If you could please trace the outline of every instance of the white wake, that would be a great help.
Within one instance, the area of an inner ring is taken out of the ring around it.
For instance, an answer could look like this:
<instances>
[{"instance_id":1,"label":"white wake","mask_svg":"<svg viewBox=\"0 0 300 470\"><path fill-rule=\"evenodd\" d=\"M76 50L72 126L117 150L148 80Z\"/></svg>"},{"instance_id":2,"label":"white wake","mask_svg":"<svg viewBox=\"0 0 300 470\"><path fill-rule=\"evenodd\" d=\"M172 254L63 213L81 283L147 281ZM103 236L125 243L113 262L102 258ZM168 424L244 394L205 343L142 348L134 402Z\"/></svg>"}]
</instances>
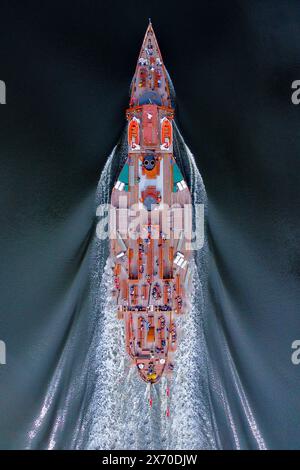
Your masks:
<instances>
[{"instance_id":1,"label":"white wake","mask_svg":"<svg viewBox=\"0 0 300 470\"><path fill-rule=\"evenodd\" d=\"M205 247L196 255L193 264L193 289L190 312L178 320L179 334L179 343L176 355L174 373L171 382L164 378L153 389L153 408L149 407L146 384L140 380L135 369L131 367L125 353L124 326L122 321L117 320L115 302L111 296L112 278L107 242L95 241L92 272L94 286L92 291L94 310L94 340L90 350L90 368L89 379L93 385L84 425L84 436L78 446L90 449L216 449L209 396L207 369L207 353L203 329L205 321L205 308L203 288L205 281ZM179 164L188 175L193 201L205 203L206 199L204 186L193 156L185 144L177 128L175 126L175 155ZM108 202L115 171L120 168L126 155L126 145L123 138L123 143L113 151L101 175L98 190L98 203ZM166 392L169 385L171 393L168 399ZM170 417L166 416L167 405L170 409Z\"/></svg>"}]
</instances>

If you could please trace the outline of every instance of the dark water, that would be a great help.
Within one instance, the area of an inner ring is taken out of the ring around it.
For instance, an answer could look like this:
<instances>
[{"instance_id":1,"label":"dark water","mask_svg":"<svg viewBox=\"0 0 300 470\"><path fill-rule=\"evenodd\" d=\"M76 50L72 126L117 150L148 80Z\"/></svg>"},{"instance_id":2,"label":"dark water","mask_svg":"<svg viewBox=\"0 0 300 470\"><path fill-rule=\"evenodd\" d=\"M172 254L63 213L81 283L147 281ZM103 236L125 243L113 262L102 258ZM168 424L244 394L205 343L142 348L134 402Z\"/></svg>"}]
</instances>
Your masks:
<instances>
[{"instance_id":1,"label":"dark water","mask_svg":"<svg viewBox=\"0 0 300 470\"><path fill-rule=\"evenodd\" d=\"M1 191L0 336L7 346L7 365L0 365L0 448L60 448L124 446L119 434L124 416L128 418L126 404L118 403L117 422L106 436L101 421L109 420L109 411L100 415L99 410L109 395L100 387L99 364L96 360L97 338L111 324L103 322L101 329L89 299L91 262L95 246L95 192L101 172L124 127L124 111L128 102L128 89L147 20L151 16L162 52L177 91L177 120L187 144L194 154L206 188L208 202L207 241L209 245L207 275L207 303L203 315L197 328L202 331L205 362L197 361L196 379L183 389L193 404L192 411L176 409L167 436L161 418L161 409L157 407L155 425L150 419L144 424L149 431L147 441L137 434L132 419L128 446L182 446L189 437L195 446L209 448L300 448L300 369L291 362L291 345L300 332L299 246L300 168L299 108L291 103L291 82L300 78L300 13L298 0L253 2L227 1L186 2L184 11L174 8L174 2L152 2L132 15L133 3L129 0L116 7L98 2L52 2L46 6L34 1L27 5L12 1L2 3L0 41L1 80L6 82L8 104L0 106ZM190 424L189 433L177 434L174 417ZM92 406L98 409L94 419L90 419ZM174 387L182 404L181 389ZM104 356L105 366L109 363L109 356Z\"/></svg>"}]
</instances>

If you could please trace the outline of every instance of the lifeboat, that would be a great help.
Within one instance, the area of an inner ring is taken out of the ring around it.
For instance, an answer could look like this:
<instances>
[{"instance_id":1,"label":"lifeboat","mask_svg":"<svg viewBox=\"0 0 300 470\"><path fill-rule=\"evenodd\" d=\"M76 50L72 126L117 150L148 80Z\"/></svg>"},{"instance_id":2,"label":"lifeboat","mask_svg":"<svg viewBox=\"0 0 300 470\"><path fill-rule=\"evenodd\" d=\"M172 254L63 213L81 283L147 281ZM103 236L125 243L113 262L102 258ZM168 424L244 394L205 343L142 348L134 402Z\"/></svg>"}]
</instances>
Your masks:
<instances>
[{"instance_id":1,"label":"lifeboat","mask_svg":"<svg viewBox=\"0 0 300 470\"><path fill-rule=\"evenodd\" d=\"M134 150L138 150L140 148L139 143L140 143L139 132L139 121L137 118L133 117L133 119L129 122L128 129L128 143L130 147Z\"/></svg>"},{"instance_id":2,"label":"lifeboat","mask_svg":"<svg viewBox=\"0 0 300 470\"><path fill-rule=\"evenodd\" d=\"M170 121L165 117L161 120L161 149L163 150L167 150L172 144L172 125Z\"/></svg>"}]
</instances>

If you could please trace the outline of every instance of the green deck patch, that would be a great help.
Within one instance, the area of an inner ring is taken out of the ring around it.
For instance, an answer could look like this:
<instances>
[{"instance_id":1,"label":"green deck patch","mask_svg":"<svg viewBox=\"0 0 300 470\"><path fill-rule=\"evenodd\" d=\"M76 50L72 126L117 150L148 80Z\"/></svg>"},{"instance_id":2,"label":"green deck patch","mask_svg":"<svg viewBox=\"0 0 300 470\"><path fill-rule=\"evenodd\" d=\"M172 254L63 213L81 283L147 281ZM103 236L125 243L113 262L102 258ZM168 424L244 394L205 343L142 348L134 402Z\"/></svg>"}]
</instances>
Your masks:
<instances>
[{"instance_id":1,"label":"green deck patch","mask_svg":"<svg viewBox=\"0 0 300 470\"><path fill-rule=\"evenodd\" d=\"M128 163L126 163L121 171L120 175L119 176L119 181L120 181L125 184L124 190L127 191L128 191L129 173L129 167Z\"/></svg>"},{"instance_id":2,"label":"green deck patch","mask_svg":"<svg viewBox=\"0 0 300 470\"><path fill-rule=\"evenodd\" d=\"M177 164L174 161L173 166L173 192L177 192L178 190L177 183L183 180L184 179L182 174Z\"/></svg>"}]
</instances>

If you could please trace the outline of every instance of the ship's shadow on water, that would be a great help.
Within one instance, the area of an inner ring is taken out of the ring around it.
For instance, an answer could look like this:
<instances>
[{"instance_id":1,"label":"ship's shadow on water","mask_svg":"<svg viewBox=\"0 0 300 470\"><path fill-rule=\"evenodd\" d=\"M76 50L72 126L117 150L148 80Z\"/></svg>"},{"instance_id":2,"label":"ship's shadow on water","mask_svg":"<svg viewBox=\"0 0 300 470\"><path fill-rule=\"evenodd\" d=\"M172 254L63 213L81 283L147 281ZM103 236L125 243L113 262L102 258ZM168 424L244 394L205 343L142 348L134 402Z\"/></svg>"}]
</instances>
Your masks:
<instances>
[{"instance_id":1,"label":"ship's shadow on water","mask_svg":"<svg viewBox=\"0 0 300 470\"><path fill-rule=\"evenodd\" d=\"M208 361L205 337L205 297L207 249L206 242L201 250L195 251L192 263L193 271L193 289L190 312L178 320L179 342L175 360L175 369L172 379L163 378L160 383L152 387L153 407L149 406L147 385L139 379L136 369L130 366L125 350L124 323L117 319L115 302L111 295L112 281L108 240L100 240L95 236L92 255L91 324L92 341L90 347L87 366L88 370L84 404L81 411L81 418L75 445L77 448L100 449L211 449L219 447L210 400L208 377ZM196 166L193 156L185 144L178 128L174 124L174 155L189 185L194 203L206 204L206 194L200 173ZM96 206L109 203L111 191L116 178L128 155L126 131L123 137L110 156L101 175L97 191ZM166 409L170 408L170 416L167 416ZM170 397L167 396L167 388L170 388Z\"/></svg>"}]
</instances>

